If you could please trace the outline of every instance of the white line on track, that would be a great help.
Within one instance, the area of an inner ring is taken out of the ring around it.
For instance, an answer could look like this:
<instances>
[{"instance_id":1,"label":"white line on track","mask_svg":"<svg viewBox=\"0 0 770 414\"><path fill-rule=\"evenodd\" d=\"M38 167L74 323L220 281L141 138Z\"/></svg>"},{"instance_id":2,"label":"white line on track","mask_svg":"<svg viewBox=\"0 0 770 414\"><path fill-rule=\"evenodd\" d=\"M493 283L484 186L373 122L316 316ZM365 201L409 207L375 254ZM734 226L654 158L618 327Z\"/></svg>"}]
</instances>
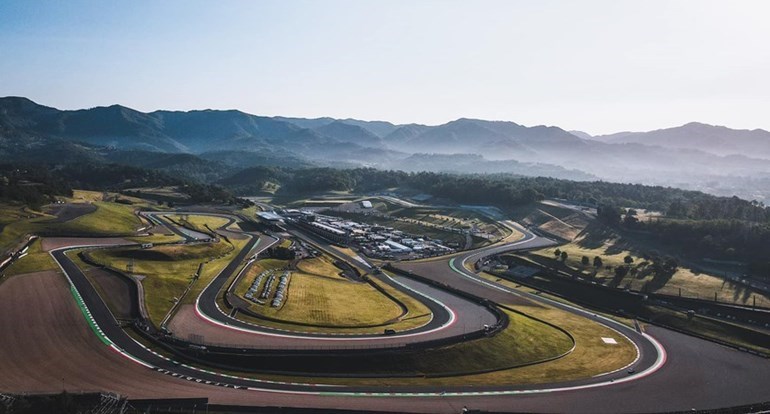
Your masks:
<instances>
[{"instance_id":1,"label":"white line on track","mask_svg":"<svg viewBox=\"0 0 770 414\"><path fill-rule=\"evenodd\" d=\"M637 374L615 380L604 381L596 383L572 386L531 389L484 391L432 392L409 393L391 392L316 391L303 391L284 389L276 389L256 387L242 387L252 391L283 394L345 396L356 397L457 397L482 396L522 395L581 390L601 387L638 380L655 372L665 364L667 356L664 348L657 340L647 333L640 334L645 338L656 348L657 354L656 362L648 368ZM113 349L127 357L131 361L157 371L161 369L139 359L115 346ZM238 377L185 365L186 368L192 369L226 378L264 382L262 380ZM574 309L585 314L590 313L577 308L545 298L539 298ZM95 247L91 246L73 246L56 249L49 252L53 258L52 251L88 247ZM55 260L73 287L70 277L58 261ZM495 288L513 293L508 289L493 285ZM328 386L328 384L306 384L312 386ZM597 315L596 317L616 323L610 319ZM487 284L486 280L470 279ZM285 385L307 385L289 383ZM232 386L240 388L242 386Z\"/></svg>"}]
</instances>

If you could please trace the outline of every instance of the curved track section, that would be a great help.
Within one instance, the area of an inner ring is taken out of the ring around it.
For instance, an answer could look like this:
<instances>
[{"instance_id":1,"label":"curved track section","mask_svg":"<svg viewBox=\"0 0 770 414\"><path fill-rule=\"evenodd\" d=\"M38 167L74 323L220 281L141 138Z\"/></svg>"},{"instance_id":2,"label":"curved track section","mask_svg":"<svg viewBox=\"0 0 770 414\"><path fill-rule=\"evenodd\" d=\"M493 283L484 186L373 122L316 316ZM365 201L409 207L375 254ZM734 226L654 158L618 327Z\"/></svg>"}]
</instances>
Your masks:
<instances>
[{"instance_id":1,"label":"curved track section","mask_svg":"<svg viewBox=\"0 0 770 414\"><path fill-rule=\"evenodd\" d=\"M484 329L484 325L494 325L498 320L488 309L447 292L407 278L384 276L379 279L418 300L432 312L432 318L429 323L413 329L386 336L379 334L345 334L301 333L254 324L231 317L220 308L216 301L219 294L244 261L251 258L275 244L279 239L265 235L257 237L247 233L240 233L250 237L249 242L237 255L204 289L196 300L193 313L202 322L212 326L204 327L197 325L195 320L186 315L183 324L175 324L188 334L193 333L217 339L213 342L235 347L284 348L316 349L371 347L384 348L393 347L398 348L410 343L455 337ZM207 215L231 219L224 227L228 226L235 220L232 216L209 213L180 212L176 214ZM176 227L163 221L170 228Z\"/></svg>"},{"instance_id":2,"label":"curved track section","mask_svg":"<svg viewBox=\"0 0 770 414\"><path fill-rule=\"evenodd\" d=\"M232 376L181 364L151 351L127 335L120 327L96 291L83 274L65 254L67 247L50 252L52 256L61 267L70 282L72 291L97 336L107 345L136 363L169 375L182 376L192 381L246 388L252 390L268 390L285 392L338 395L359 395L363 393L374 395L425 397L425 391L415 392L414 387L406 388L392 387L385 392L379 387L322 386L300 383L280 383ZM636 333L622 325L568 305L563 305L563 309L590 317L596 321L619 330L632 331L623 333L637 344L640 354L635 364L639 371L633 375L628 375L624 372L607 373L599 378L590 378L558 384L539 384L535 386L521 386L455 387L450 390L442 389L440 396L499 396L581 390L623 383L647 377L662 367L666 360L665 350L655 339L646 334ZM442 282L466 281L480 287L487 294L495 293L509 296L518 294L498 285L484 281L471 273L452 265L456 257L449 260L439 274L454 274ZM502 248L511 248L516 246L497 246L485 251L465 254L460 260L466 260L471 256ZM536 236L530 235L515 244L533 243ZM246 254L252 251L252 245L240 253ZM452 271L447 272L446 265Z\"/></svg>"},{"instance_id":3,"label":"curved track section","mask_svg":"<svg viewBox=\"0 0 770 414\"><path fill-rule=\"evenodd\" d=\"M109 391L135 399L158 398L208 398L211 404L225 404L282 407L308 407L331 410L375 410L383 412L437 413L460 412L462 408L500 412L518 412L625 413L683 411L743 405L767 399L766 379L770 369L768 361L746 353L739 352L705 341L651 326L648 330L665 345L669 357L665 366L654 375L633 382L569 392L527 393L512 395L444 395L441 388L419 389L424 395L403 397L387 394L388 389L382 388L373 396L328 393L323 387L318 392L266 391L219 386L158 372L136 363L104 345L89 327L74 300L66 279L53 271L12 277L0 284L0 328L15 335L0 335L0 359L3 363L3 374L0 378L0 391L11 393L35 392L39 393L91 391Z\"/></svg>"}]
</instances>

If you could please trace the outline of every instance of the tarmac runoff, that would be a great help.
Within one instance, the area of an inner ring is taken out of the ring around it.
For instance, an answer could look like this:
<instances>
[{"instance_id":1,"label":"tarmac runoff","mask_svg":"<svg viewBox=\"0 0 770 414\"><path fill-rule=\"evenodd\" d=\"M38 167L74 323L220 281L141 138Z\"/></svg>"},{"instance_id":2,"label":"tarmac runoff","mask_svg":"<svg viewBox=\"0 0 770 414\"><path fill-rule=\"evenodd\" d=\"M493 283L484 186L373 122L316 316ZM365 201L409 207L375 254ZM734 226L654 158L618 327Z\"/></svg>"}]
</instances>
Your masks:
<instances>
[{"instance_id":1,"label":"tarmac runoff","mask_svg":"<svg viewBox=\"0 0 770 414\"><path fill-rule=\"evenodd\" d=\"M354 348L399 348L409 343L461 335L484 329L484 325L494 325L497 321L493 314L483 307L449 293L404 277L383 275L388 283L405 293L416 297L431 310L431 320L420 327L386 336L379 334L337 334L301 333L262 326L232 318L219 307L216 297L241 261L248 257L253 258L276 243L279 239L265 235L257 237L247 233L242 233L252 239L233 261L211 280L196 299L194 307L195 315L208 324L245 334L251 334L249 338L230 336L226 343L233 346L272 348L298 348L302 349L317 348L337 349ZM173 223L167 222L154 213L146 213L146 217L157 224L162 224L179 235L183 230ZM198 214L226 218L230 220L224 227L228 226L235 220L231 215L208 213L176 212L176 214ZM97 247L81 245L76 248ZM463 309L462 313L452 309Z\"/></svg>"},{"instance_id":2,"label":"tarmac runoff","mask_svg":"<svg viewBox=\"0 0 770 414\"><path fill-rule=\"evenodd\" d=\"M124 337L121 342L125 346L119 347L100 326L89 309L88 313L95 329L111 342L110 346L130 360L139 364L170 375L183 375L190 380L215 384L222 381L236 381L235 387L244 387L252 391L335 396L400 397L443 397L512 395L546 393L594 388L624 383L649 376L663 366L666 360L665 350L655 339L646 334L642 334L654 347L658 355L654 364L635 374L620 378L578 385L536 388L526 387L522 389L516 386L509 389L497 389L493 386L486 390L464 390L433 392L419 392L395 391L383 392L374 388L359 390L353 387L328 386L325 391L317 391L317 384L289 383L278 383L259 380L222 374L178 363L154 353L120 331ZM59 261L56 252L52 251L51 254L67 276L74 292L78 294L85 309L89 308L66 269ZM86 246L76 246L72 248L81 248ZM83 276L83 283L88 283ZM129 352L129 347L134 349ZM101 305L106 309L102 301Z\"/></svg>"},{"instance_id":3,"label":"tarmac runoff","mask_svg":"<svg viewBox=\"0 0 770 414\"><path fill-rule=\"evenodd\" d=\"M459 256L449 259L448 264L450 269L463 277L488 287L519 297L525 298L534 302L545 303L555 307L575 313L596 321L627 339L634 345L637 356L632 362L621 368L593 376L597 378L623 371L638 363L642 358L642 353L639 342L625 334L620 330L639 335L655 347L656 352L659 357L651 367L662 366L666 360L665 351L658 341L648 334L640 332L614 320L598 314L567 304L549 299L539 295L535 295L521 291L517 291L483 279L468 271L465 263L470 259L483 255L487 256L491 254L488 250ZM530 248L534 245L541 248L543 243L537 241L542 238L522 228L525 233L525 238L509 245L491 249L497 254L508 251L515 250L515 246L526 246L523 248ZM455 265L455 259L462 258L460 267ZM545 239L547 243L551 239ZM645 373L648 369L639 374Z\"/></svg>"},{"instance_id":4,"label":"tarmac runoff","mask_svg":"<svg viewBox=\"0 0 770 414\"><path fill-rule=\"evenodd\" d=\"M194 310L196 316L206 322L222 328L262 337L281 338L280 342L272 344L284 348L298 347L307 348L324 341L337 342L337 348L344 348L343 343L348 342L360 344L378 342L381 349L390 346L402 346L406 342L416 342L421 339L425 340L460 335L484 329L484 325L493 325L497 322L494 316L486 309L456 296L416 281L400 277L387 277L393 286L407 294L417 294L418 299L431 310L432 316L430 321L420 327L386 336L379 334L325 334L291 331L262 326L233 318L219 307L215 299L239 264L247 257L255 258L257 254L267 249L279 240L275 237L264 235L250 242L231 264L221 271L207 286L196 299ZM254 346L255 342L241 338L230 338L228 344L235 346ZM231 224L234 218L226 214L200 213L206 215L227 218L231 220L226 226ZM461 307L464 311L461 315L451 309ZM272 345L262 340L259 345L268 348ZM173 223L163 222L168 227L177 231ZM191 212L177 212L174 214L200 214ZM147 214L156 220L160 220L152 214ZM282 339L291 339L295 341L289 342ZM307 338L312 338L313 342L308 342ZM253 238L252 234L242 233Z\"/></svg>"},{"instance_id":5,"label":"tarmac runoff","mask_svg":"<svg viewBox=\"0 0 770 414\"><path fill-rule=\"evenodd\" d=\"M195 382L149 369L120 355L96 338L73 300L67 281L59 272L49 272L45 275L33 274L10 278L0 288L0 302L4 306L0 318L0 327L17 334L0 337L0 357L4 362L4 374L0 380L0 389L10 393L36 392L41 393L71 392L103 390L127 396L131 399L208 397L211 404L228 404L282 407L309 407L337 410L347 409L421 413L460 412L463 406L476 410L496 412L563 412L592 414L685 411L743 405L767 400L766 380L770 367L767 360L653 326L647 330L664 345L670 357L663 368L643 380L606 387L578 391L504 396L429 397L419 398L304 396L285 393L260 392ZM19 307L19 303L25 303L31 308L26 309ZM536 388L552 388L547 383ZM19 297L30 298L20 302Z\"/></svg>"},{"instance_id":6,"label":"tarmac runoff","mask_svg":"<svg viewBox=\"0 0 770 414\"><path fill-rule=\"evenodd\" d=\"M407 294L414 293L431 311L433 316L430 322L418 328L386 336L379 334L337 334L303 333L262 326L230 317L221 309L216 301L216 297L235 270L229 265L213 279L196 299L194 311L196 316L206 322L222 328L263 337L269 337L296 340L293 342L281 341L273 345L285 348L298 347L307 348L324 341L333 341L339 343L338 348L343 348L342 342L378 342L384 349L389 343L401 346L407 341L417 342L418 339L437 339L443 336L455 336L482 329L484 325L493 325L497 321L490 312L481 306L468 302L461 298L409 279L388 277L394 286ZM247 257L252 257L276 243L277 239L271 237L272 241L266 242L259 239L246 247L232 263L238 263ZM232 345L254 345L254 342L234 337ZM463 308L466 312L458 317L457 312L453 311L453 307ZM259 346L270 347L270 343L259 341ZM436 335L445 331L446 335Z\"/></svg>"},{"instance_id":7,"label":"tarmac runoff","mask_svg":"<svg viewBox=\"0 0 770 414\"><path fill-rule=\"evenodd\" d=\"M666 363L666 353L662 345L649 335L643 334L655 347L658 353L655 363L637 374L615 379L580 385L542 388L482 390L466 391L414 392L383 392L370 389L356 391L354 387L344 387L321 384L267 381L225 374L180 363L158 354L124 334L126 338L145 351L147 355L139 356L117 345L100 326L89 309L71 278L52 251L51 253L69 280L74 297L80 305L86 320L103 343L129 360L150 369L169 375L177 374L191 381L216 385L245 389L252 391L306 395L317 395L363 397L455 397L521 395L581 390L625 383L646 377L660 369ZM176 371L165 368L150 360L158 358L176 367ZM330 391L316 390L319 386ZM83 248L88 246L75 246L72 248ZM310 386L313 390L303 389ZM63 247L59 251L68 249Z\"/></svg>"}]
</instances>

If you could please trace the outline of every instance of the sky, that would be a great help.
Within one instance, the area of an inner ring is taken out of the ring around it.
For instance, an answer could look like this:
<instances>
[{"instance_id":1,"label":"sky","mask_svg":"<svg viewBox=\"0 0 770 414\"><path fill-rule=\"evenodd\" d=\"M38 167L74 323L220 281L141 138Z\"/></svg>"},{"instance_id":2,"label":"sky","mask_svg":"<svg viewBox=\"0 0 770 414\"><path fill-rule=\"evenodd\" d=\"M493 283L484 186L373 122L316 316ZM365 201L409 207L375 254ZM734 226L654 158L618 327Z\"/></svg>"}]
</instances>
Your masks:
<instances>
[{"instance_id":1,"label":"sky","mask_svg":"<svg viewBox=\"0 0 770 414\"><path fill-rule=\"evenodd\" d=\"M591 1L321 1L59 1L3 0L0 4L0 96L24 96L45 105L67 110L120 104L145 112L156 110L237 109L258 115L351 118L437 125L461 117L512 121L526 125L549 125L596 134L657 129L696 121L739 128L770 130L770 23L770 1Z\"/></svg>"}]
</instances>

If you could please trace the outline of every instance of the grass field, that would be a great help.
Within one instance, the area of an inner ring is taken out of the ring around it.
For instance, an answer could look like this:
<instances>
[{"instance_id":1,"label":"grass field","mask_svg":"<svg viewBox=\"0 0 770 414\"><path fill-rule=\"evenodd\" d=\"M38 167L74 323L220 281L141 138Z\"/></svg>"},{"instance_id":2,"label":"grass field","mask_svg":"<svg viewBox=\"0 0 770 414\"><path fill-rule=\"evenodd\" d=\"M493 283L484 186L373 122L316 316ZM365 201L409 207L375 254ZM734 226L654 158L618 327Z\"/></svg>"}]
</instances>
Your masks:
<instances>
[{"instance_id":1,"label":"grass field","mask_svg":"<svg viewBox=\"0 0 770 414\"><path fill-rule=\"evenodd\" d=\"M525 307L527 314L541 319L555 321L575 338L576 348L561 358L526 366L522 365L562 355L570 350L573 343L569 337L561 331L522 314L506 311L511 322L508 328L496 336L417 353L398 360L385 360L383 364L373 364L384 373L418 373L426 376L419 378L313 378L314 382L330 384L351 385L408 386L445 385L486 385L531 384L588 378L625 367L636 358L636 351L632 343L623 336L612 330L578 316L547 307ZM291 380L302 381L303 377L266 375L258 378L287 381ZM605 344L601 337L616 339L617 345ZM434 376L473 371L477 373L454 376ZM494 370L481 374L482 370Z\"/></svg>"},{"instance_id":2,"label":"grass field","mask_svg":"<svg viewBox=\"0 0 770 414\"><path fill-rule=\"evenodd\" d=\"M60 230L64 232L109 234L113 233L118 234L133 234L137 229L142 227L142 222L134 213L135 208L134 206L108 202L94 202L98 209L94 212L61 224Z\"/></svg>"},{"instance_id":3,"label":"grass field","mask_svg":"<svg viewBox=\"0 0 770 414\"><path fill-rule=\"evenodd\" d=\"M206 263L203 268L200 277L191 287L190 291L181 303L189 304L194 303L195 300L212 279L218 275L248 243L248 239L241 239L239 240L232 240L225 245L232 246ZM224 244L223 240L216 244ZM241 270L238 268L235 273Z\"/></svg>"},{"instance_id":4,"label":"grass field","mask_svg":"<svg viewBox=\"0 0 770 414\"><path fill-rule=\"evenodd\" d=\"M12 263L4 272L8 276L19 274L29 273L47 270L58 270L59 268L51 256L46 252L42 250L41 240L37 238L29 247L28 254Z\"/></svg>"},{"instance_id":5,"label":"grass field","mask_svg":"<svg viewBox=\"0 0 770 414\"><path fill-rule=\"evenodd\" d=\"M261 314L290 322L299 322L347 327L375 324L386 324L398 317L401 313L401 309L393 302L383 297L378 291L363 283L354 283L341 278L335 278L313 275L300 272L292 272L288 298L284 306L279 309L268 306L260 307Z\"/></svg>"},{"instance_id":6,"label":"grass field","mask_svg":"<svg viewBox=\"0 0 770 414\"><path fill-rule=\"evenodd\" d=\"M554 260L554 250L559 249L567 252L568 257L565 263L568 268L581 273L586 277L593 277L598 282L608 285L635 290L641 290L646 287L655 286L653 292L678 295L680 288L682 296L713 300L715 292L720 301L729 303L752 304L755 297L758 306L770 307L770 297L757 291L712 275L704 273L696 273L691 269L680 265L672 276L666 280L660 281L653 281L655 275L644 271L646 261L636 253L628 250L618 249L609 243L596 247L583 247L575 242L560 246L536 251L529 253L534 258L538 257L544 260L552 266L562 266ZM633 258L632 269L622 280L613 281L615 268L624 265L624 259L628 254ZM603 266L593 275L595 270L592 264L584 267L581 263L582 256L588 256L591 263L596 255L603 259Z\"/></svg>"},{"instance_id":7,"label":"grass field","mask_svg":"<svg viewBox=\"0 0 770 414\"><path fill-rule=\"evenodd\" d=\"M190 198L187 194L180 192L178 188L174 186L168 186L164 187L147 187L128 189L124 191L135 192L143 196L150 198L154 197L164 199L169 199L186 200Z\"/></svg>"},{"instance_id":8,"label":"grass field","mask_svg":"<svg viewBox=\"0 0 770 414\"><path fill-rule=\"evenodd\" d=\"M216 216L201 215L187 214L182 215L174 214L167 215L170 219L194 230L205 233L209 233L223 226L229 222L229 220L225 218Z\"/></svg>"},{"instance_id":9,"label":"grass field","mask_svg":"<svg viewBox=\"0 0 770 414\"><path fill-rule=\"evenodd\" d=\"M496 378L502 374L516 383L514 373L530 364L551 364L547 360L557 360L569 355L573 345L571 338L562 331L517 312L505 311L511 322L507 328L496 335L453 345L403 353L385 353L373 358L369 356L349 356L344 362L347 372L354 372L380 375L380 378L313 377L313 382L350 385L414 386L419 385L460 385L495 384L499 382L488 382L490 378ZM302 377L288 376L266 375L257 377L285 381L308 381ZM239 373L237 374L254 377L253 373ZM397 377L410 374L409 378Z\"/></svg>"},{"instance_id":10,"label":"grass field","mask_svg":"<svg viewBox=\"0 0 770 414\"><path fill-rule=\"evenodd\" d=\"M440 385L527 384L568 380L590 377L624 367L635 359L636 351L632 343L615 331L576 315L547 306L526 306L516 305L512 307L531 316L555 323L574 337L576 344L575 350L564 357L545 363L487 373L457 377L401 380L396 379L380 380L380 384L395 385L442 384ZM530 322L526 322L521 315L512 317L511 325L514 329L512 337L502 336L502 340L484 339L464 344L457 345L458 354L444 354L444 360L462 367L463 360L475 360L481 354L505 354L512 348L519 348L543 355L564 349L568 342L552 331L560 332L551 327L527 318ZM602 336L617 340L617 345L607 345L601 340ZM483 275L492 280L498 279L491 275ZM365 383L375 383L375 381L361 380ZM515 287L512 283L503 282L511 287Z\"/></svg>"},{"instance_id":11,"label":"grass field","mask_svg":"<svg viewBox=\"0 0 770 414\"><path fill-rule=\"evenodd\" d=\"M65 222L56 222L54 217L35 212L31 212L19 206L3 205L0 209L4 215L0 223L4 223L0 237L0 250L6 249L18 242L23 235L42 233L69 235L89 234L102 235L130 235L143 225L140 220L134 213L134 206L108 202L96 201L96 211Z\"/></svg>"},{"instance_id":12,"label":"grass field","mask_svg":"<svg viewBox=\"0 0 770 414\"><path fill-rule=\"evenodd\" d=\"M470 211L458 209L454 210L447 210L427 208L404 208L395 212L398 216L416 219L422 222L459 229L470 229L475 228L493 235L497 238L501 238L507 236L511 231L499 225L494 221L480 214Z\"/></svg>"},{"instance_id":13,"label":"grass field","mask_svg":"<svg viewBox=\"0 0 770 414\"><path fill-rule=\"evenodd\" d=\"M287 326L302 326L302 330L313 330L321 332L336 332L336 329L343 329L347 332L366 333L381 333L386 324L388 329L401 330L410 329L421 325L430 321L430 311L418 301L394 288L376 280L371 280L407 307L407 315L402 315L403 311L398 304L367 283L352 282L339 275L342 270L334 266L328 257L322 256L317 258L301 260L297 266L297 271L293 271L289 285L287 298L282 308L273 308L268 304L262 305L249 301L251 310L261 315L285 322ZM236 293L242 297L251 285L257 275L266 269L280 269L286 267L289 262L272 259L263 259L253 265L236 289ZM260 324L268 326L278 326L280 322L258 320ZM266 279L261 282L258 292L262 292ZM306 324L319 326L305 326Z\"/></svg>"},{"instance_id":14,"label":"grass field","mask_svg":"<svg viewBox=\"0 0 770 414\"><path fill-rule=\"evenodd\" d=\"M223 241L212 244L179 245L157 246L150 249L130 248L106 249L93 250L88 253L91 258L99 263L116 270L126 272L129 263L133 261L133 274L144 276L142 283L144 287L146 307L151 320L156 324L160 323L175 303L174 297L179 299L192 282L192 289L185 298L186 302L191 295L198 296L193 292L200 284L200 289L229 262L232 255L238 249ZM196 279L192 278L201 263L204 263L202 274Z\"/></svg>"}]
</instances>

